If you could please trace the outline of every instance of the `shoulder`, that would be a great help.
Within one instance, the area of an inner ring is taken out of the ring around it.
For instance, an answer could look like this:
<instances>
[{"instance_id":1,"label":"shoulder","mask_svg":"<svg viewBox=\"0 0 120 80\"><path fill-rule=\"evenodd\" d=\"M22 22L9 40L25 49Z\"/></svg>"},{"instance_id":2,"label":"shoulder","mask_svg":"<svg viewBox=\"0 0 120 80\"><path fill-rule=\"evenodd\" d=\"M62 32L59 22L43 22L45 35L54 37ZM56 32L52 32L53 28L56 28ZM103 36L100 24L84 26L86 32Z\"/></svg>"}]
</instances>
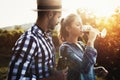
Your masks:
<instances>
[{"instance_id":1,"label":"shoulder","mask_svg":"<svg viewBox=\"0 0 120 80\"><path fill-rule=\"evenodd\" d=\"M21 35L16 42L16 44L20 45L21 44L22 44L25 45L23 44L28 45L32 43L36 43L37 41L37 40L36 36L32 33L30 29L28 30Z\"/></svg>"},{"instance_id":2,"label":"shoulder","mask_svg":"<svg viewBox=\"0 0 120 80\"><path fill-rule=\"evenodd\" d=\"M65 51L67 52L71 51L69 52L73 51L74 48L72 47L74 47L73 44L71 44L67 42L63 42L60 46L59 48L60 52L67 50Z\"/></svg>"},{"instance_id":3,"label":"shoulder","mask_svg":"<svg viewBox=\"0 0 120 80\"><path fill-rule=\"evenodd\" d=\"M72 45L68 44L70 43L64 42L60 45L60 48L70 47Z\"/></svg>"},{"instance_id":4,"label":"shoulder","mask_svg":"<svg viewBox=\"0 0 120 80\"><path fill-rule=\"evenodd\" d=\"M36 37L31 33L27 31L28 32L26 32L22 35L20 36L19 40L24 40L22 39L27 40L31 40L35 41L36 39Z\"/></svg>"}]
</instances>

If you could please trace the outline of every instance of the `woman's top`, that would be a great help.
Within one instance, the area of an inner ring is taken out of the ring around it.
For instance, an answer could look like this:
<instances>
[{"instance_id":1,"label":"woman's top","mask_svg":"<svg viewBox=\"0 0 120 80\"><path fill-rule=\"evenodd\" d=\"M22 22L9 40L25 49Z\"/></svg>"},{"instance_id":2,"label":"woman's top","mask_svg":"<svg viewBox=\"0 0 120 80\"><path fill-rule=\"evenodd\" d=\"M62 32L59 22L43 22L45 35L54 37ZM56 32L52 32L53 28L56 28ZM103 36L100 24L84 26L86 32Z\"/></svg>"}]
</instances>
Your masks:
<instances>
[{"instance_id":1,"label":"woman's top","mask_svg":"<svg viewBox=\"0 0 120 80\"><path fill-rule=\"evenodd\" d=\"M95 48L89 47L84 45L82 42L78 41L78 42L77 44L65 42L60 46L59 51L60 55L63 55L63 53L65 58L66 56L67 60L68 72L67 76L67 80L95 80L95 76L93 68L94 68L94 64L96 63L97 52Z\"/></svg>"}]
</instances>

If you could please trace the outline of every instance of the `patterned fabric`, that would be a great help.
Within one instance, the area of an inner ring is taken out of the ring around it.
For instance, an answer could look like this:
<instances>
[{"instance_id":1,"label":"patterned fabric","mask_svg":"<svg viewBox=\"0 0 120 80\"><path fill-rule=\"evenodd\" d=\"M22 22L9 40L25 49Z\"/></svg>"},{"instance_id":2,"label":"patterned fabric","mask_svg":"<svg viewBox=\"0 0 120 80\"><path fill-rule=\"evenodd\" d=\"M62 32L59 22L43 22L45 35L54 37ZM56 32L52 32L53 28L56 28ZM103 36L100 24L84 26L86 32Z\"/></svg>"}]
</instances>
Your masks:
<instances>
[{"instance_id":1,"label":"patterned fabric","mask_svg":"<svg viewBox=\"0 0 120 80\"><path fill-rule=\"evenodd\" d=\"M70 43L67 42L63 43L60 47L59 51L61 55L64 54L66 54L67 60L68 69L67 80L95 80L94 67L95 62L96 64L97 50L91 47L86 46L86 47L82 44L84 43L78 42L78 44L84 49L82 49L77 45L73 43ZM64 49L67 48L66 51L66 53L64 53Z\"/></svg>"},{"instance_id":2,"label":"patterned fabric","mask_svg":"<svg viewBox=\"0 0 120 80\"><path fill-rule=\"evenodd\" d=\"M17 41L13 49L12 48L13 52L13 55L11 61L9 65L8 80L36 80L48 77L51 75L50 72L50 70L54 67L55 63L55 55L54 53L55 51L51 36L49 35L50 33L45 32L40 28L36 25L33 26L20 37Z\"/></svg>"}]
</instances>

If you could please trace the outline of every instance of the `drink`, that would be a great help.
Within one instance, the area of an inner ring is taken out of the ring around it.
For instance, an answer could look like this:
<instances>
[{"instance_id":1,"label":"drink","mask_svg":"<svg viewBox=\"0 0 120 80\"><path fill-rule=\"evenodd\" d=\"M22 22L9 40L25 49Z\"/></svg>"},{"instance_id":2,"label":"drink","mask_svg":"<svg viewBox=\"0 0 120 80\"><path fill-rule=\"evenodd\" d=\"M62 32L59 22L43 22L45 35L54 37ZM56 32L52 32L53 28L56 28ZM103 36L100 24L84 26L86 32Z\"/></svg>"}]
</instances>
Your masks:
<instances>
[{"instance_id":1,"label":"drink","mask_svg":"<svg viewBox=\"0 0 120 80\"><path fill-rule=\"evenodd\" d=\"M89 33L89 32L92 27L89 25L83 25L82 28L82 32L85 33Z\"/></svg>"},{"instance_id":2,"label":"drink","mask_svg":"<svg viewBox=\"0 0 120 80\"><path fill-rule=\"evenodd\" d=\"M88 25L83 25L82 28L82 32L86 34L89 34L89 32L92 28L92 26ZM101 31L96 31L99 37L104 38L105 37L107 32L105 28L100 32Z\"/></svg>"}]
</instances>

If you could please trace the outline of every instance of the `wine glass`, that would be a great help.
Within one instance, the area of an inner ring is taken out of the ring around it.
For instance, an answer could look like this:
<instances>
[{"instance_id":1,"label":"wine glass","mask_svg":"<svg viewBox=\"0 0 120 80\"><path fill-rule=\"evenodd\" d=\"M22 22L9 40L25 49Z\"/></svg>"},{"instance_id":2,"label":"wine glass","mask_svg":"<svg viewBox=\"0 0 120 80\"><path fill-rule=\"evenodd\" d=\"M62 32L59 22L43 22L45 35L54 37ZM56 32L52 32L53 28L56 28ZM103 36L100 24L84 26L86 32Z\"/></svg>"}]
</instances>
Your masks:
<instances>
[{"instance_id":1,"label":"wine glass","mask_svg":"<svg viewBox=\"0 0 120 80\"><path fill-rule=\"evenodd\" d=\"M93 26L87 25L83 25L82 27L82 31L83 33L87 33L88 34L92 27ZM108 31L104 28L102 31L97 31L99 37L104 38L106 36L107 32Z\"/></svg>"}]
</instances>

